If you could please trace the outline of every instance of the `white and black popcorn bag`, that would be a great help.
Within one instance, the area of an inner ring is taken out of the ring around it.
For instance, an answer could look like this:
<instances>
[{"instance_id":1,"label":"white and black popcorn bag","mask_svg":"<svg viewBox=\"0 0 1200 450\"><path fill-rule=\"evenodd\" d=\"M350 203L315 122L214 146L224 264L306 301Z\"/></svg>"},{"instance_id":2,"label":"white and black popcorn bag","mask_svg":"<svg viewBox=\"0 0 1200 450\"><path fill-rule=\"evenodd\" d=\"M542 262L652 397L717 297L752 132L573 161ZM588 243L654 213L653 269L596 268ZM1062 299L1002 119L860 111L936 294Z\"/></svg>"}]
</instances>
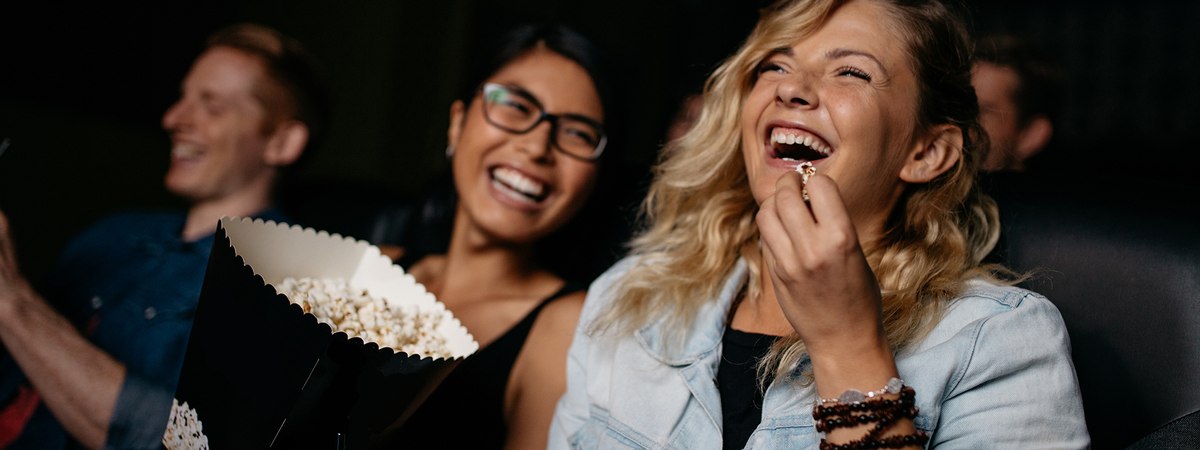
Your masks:
<instances>
[{"instance_id":1,"label":"white and black popcorn bag","mask_svg":"<svg viewBox=\"0 0 1200 450\"><path fill-rule=\"evenodd\" d=\"M478 349L478 344L453 315L415 280L368 243L307 228L260 220L226 217L219 222L176 396L203 418L203 433L211 448L371 448L372 439L401 424L455 365Z\"/></svg>"}]
</instances>

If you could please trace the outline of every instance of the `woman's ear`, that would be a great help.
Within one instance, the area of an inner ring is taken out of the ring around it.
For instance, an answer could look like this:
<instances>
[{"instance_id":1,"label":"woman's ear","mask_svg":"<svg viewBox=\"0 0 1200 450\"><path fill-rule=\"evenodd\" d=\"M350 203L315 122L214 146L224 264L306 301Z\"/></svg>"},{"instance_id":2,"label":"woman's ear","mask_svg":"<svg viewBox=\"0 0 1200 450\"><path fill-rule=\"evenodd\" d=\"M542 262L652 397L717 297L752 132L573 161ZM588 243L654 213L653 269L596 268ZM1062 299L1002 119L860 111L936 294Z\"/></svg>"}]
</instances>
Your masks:
<instances>
[{"instance_id":1,"label":"woman's ear","mask_svg":"<svg viewBox=\"0 0 1200 450\"><path fill-rule=\"evenodd\" d=\"M277 126L270 136L264 155L264 161L269 165L275 167L287 166L299 159L308 142L309 136L309 129L303 122L292 120L287 120Z\"/></svg>"},{"instance_id":2,"label":"woman's ear","mask_svg":"<svg viewBox=\"0 0 1200 450\"><path fill-rule=\"evenodd\" d=\"M456 147L461 133L466 112L464 103L460 100L456 100L451 104L449 113L450 117L449 125L447 130L448 146L452 148Z\"/></svg>"},{"instance_id":3,"label":"woman's ear","mask_svg":"<svg viewBox=\"0 0 1200 450\"><path fill-rule=\"evenodd\" d=\"M925 141L909 154L900 173L900 178L904 181L910 183L927 183L952 168L960 159L964 143L962 129L953 125L945 124L934 127L929 134Z\"/></svg>"}]
</instances>

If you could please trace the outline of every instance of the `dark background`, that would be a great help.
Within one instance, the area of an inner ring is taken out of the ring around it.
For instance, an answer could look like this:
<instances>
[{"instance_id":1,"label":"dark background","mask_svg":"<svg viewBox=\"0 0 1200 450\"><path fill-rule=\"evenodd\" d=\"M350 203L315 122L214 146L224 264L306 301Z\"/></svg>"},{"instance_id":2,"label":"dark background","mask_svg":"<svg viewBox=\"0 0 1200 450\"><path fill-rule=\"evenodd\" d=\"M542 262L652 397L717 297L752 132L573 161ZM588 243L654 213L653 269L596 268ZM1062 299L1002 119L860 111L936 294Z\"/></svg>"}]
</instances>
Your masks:
<instances>
[{"instance_id":1,"label":"dark background","mask_svg":"<svg viewBox=\"0 0 1200 450\"><path fill-rule=\"evenodd\" d=\"M737 46L753 24L764 1L700 0L562 2L545 0L494 2L460 0L426 1L327 2L315 0L186 1L142 3L5 2L0 8L0 139L11 138L12 146L0 160L0 208L10 217L25 271L36 280L44 273L70 236L101 216L122 209L180 206L160 185L167 164L169 143L159 124L162 112L176 99L179 83L209 32L233 22L252 21L273 26L305 43L323 63L335 97L334 123L310 163L288 181L300 191L317 186L377 201L413 197L443 168L448 109L471 52L480 41L516 23L556 21L574 26L612 54L624 100L619 112L625 126L613 140L623 151L617 159L629 184L638 184L662 143L662 136L680 98L700 85L705 74ZM1112 180L1110 187L1150 186L1149 195L1171 196L1173 186L1197 185L1188 162L1200 135L1200 28L1200 1L1045 1L971 1L972 27L981 32L1007 30L1031 35L1063 62L1067 73L1066 101L1052 149L1030 170L1061 179L1063 186L1081 181Z\"/></svg>"}]
</instances>

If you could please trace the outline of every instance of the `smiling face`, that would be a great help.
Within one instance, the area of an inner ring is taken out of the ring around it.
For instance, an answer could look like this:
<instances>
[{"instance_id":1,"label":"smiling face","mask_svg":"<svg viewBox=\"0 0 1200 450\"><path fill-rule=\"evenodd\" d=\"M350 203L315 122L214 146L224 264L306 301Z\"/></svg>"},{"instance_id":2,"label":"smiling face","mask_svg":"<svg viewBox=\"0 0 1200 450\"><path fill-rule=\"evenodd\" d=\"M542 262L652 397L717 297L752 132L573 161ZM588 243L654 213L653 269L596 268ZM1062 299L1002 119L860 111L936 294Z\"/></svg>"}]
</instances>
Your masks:
<instances>
[{"instance_id":1,"label":"smiling face","mask_svg":"<svg viewBox=\"0 0 1200 450\"><path fill-rule=\"evenodd\" d=\"M854 222L860 227L869 223L881 226L905 186L899 177L907 155L918 146L917 134L918 84L903 37L895 32L895 21L881 4L859 0L838 7L823 26L790 47L776 50L759 64L755 81L741 108L741 142L747 173L755 199L760 203L774 192L777 178L805 161L812 161L818 172L835 178Z\"/></svg>"},{"instance_id":2,"label":"smiling face","mask_svg":"<svg viewBox=\"0 0 1200 450\"><path fill-rule=\"evenodd\" d=\"M492 240L509 243L529 244L559 228L582 207L594 184L597 168L595 163L574 158L552 148L551 123L545 120L523 135L506 131L488 122L480 96L476 95L470 105L454 104L448 138L455 151L452 162L455 184L459 197L456 227L464 226ZM486 80L525 94L540 103L546 112L557 115L572 114L603 123L603 111L598 93L589 75L581 66L562 56L539 47L513 60Z\"/></svg>"},{"instance_id":3,"label":"smiling face","mask_svg":"<svg viewBox=\"0 0 1200 450\"><path fill-rule=\"evenodd\" d=\"M226 47L212 47L198 58L183 82L181 98L166 111L162 122L172 141L171 163L164 181L168 190L194 202L208 201L223 198L251 186L260 186L273 175L273 170L264 157L269 138L263 131L267 115L264 105L255 97L255 87L264 78L262 62L244 52Z\"/></svg>"}]
</instances>

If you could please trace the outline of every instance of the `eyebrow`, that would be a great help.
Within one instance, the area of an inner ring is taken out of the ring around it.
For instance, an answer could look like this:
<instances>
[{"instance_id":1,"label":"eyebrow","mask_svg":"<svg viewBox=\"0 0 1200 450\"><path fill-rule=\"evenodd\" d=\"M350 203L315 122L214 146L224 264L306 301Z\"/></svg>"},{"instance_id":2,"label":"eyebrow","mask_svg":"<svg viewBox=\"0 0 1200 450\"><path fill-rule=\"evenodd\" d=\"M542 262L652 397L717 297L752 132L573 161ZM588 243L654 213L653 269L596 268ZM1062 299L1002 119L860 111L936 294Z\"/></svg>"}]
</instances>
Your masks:
<instances>
[{"instance_id":1,"label":"eyebrow","mask_svg":"<svg viewBox=\"0 0 1200 450\"><path fill-rule=\"evenodd\" d=\"M792 56L794 53L792 47L777 47L768 52L768 55L781 54L788 56Z\"/></svg>"},{"instance_id":2,"label":"eyebrow","mask_svg":"<svg viewBox=\"0 0 1200 450\"><path fill-rule=\"evenodd\" d=\"M540 99L521 86L514 83L492 82L512 91L513 94L524 97L534 103L539 108L544 110L545 108Z\"/></svg>"}]
</instances>

